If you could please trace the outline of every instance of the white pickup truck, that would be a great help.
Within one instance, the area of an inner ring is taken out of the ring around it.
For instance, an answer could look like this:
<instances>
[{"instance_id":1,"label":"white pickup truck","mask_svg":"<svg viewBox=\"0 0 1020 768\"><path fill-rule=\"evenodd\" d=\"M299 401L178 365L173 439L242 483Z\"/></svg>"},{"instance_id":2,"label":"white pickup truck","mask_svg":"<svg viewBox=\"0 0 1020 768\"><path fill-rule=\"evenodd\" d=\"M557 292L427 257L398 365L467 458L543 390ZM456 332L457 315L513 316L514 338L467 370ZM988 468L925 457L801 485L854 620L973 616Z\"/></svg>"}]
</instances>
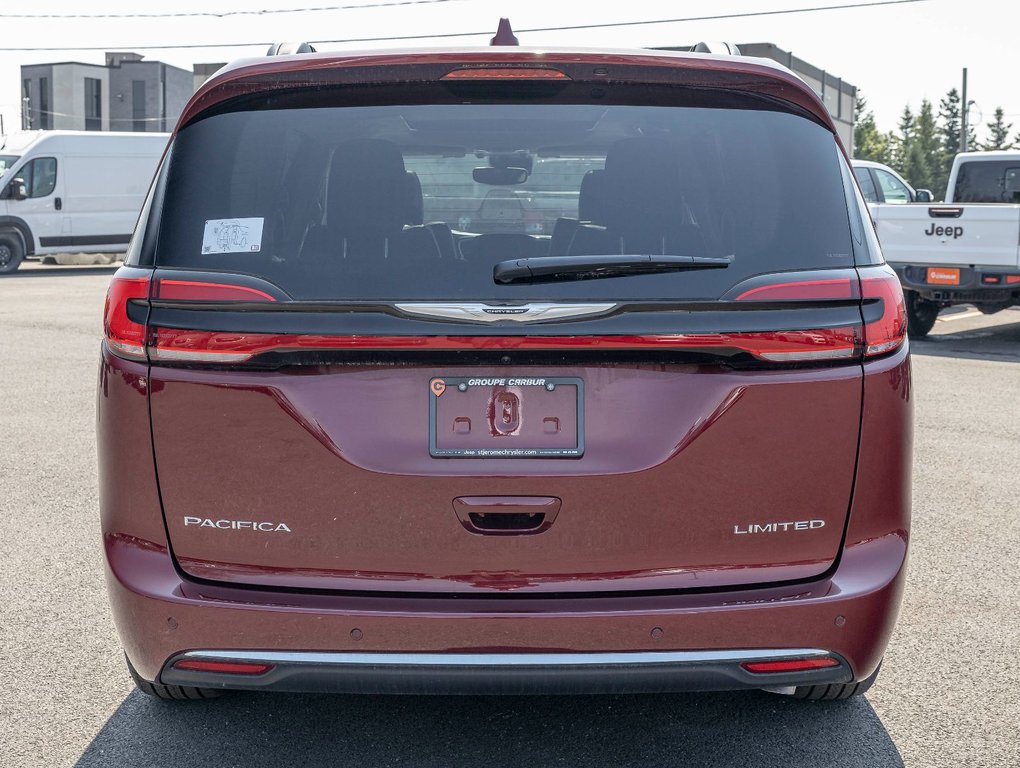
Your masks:
<instances>
[{"instance_id":1,"label":"white pickup truck","mask_svg":"<svg viewBox=\"0 0 1020 768\"><path fill-rule=\"evenodd\" d=\"M992 313L1020 303L1020 151L959 153L954 160L944 203L877 203L870 206L886 261L895 269L906 292L909 330L911 337L922 337L930 331L941 308L964 303L973 304L984 313Z\"/></svg>"}]
</instances>

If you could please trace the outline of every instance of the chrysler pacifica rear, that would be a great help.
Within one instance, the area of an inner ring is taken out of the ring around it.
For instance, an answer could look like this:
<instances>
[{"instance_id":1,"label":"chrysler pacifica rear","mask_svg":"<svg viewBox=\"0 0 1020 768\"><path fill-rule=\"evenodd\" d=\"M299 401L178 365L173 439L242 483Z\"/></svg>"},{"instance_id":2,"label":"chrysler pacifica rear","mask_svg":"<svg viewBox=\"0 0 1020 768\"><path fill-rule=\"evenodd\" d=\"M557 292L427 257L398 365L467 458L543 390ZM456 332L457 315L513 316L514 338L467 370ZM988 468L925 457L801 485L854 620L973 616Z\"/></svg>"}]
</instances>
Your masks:
<instances>
[{"instance_id":1,"label":"chrysler pacifica rear","mask_svg":"<svg viewBox=\"0 0 1020 768\"><path fill-rule=\"evenodd\" d=\"M132 674L142 691L165 698L202 698L223 690L449 693L606 692L766 689L807 698L842 698L861 693L874 681L900 604L909 526L912 405L902 293L886 264L829 115L809 88L784 69L755 59L647 52L545 51L511 48L338 55L306 54L237 63L211 79L188 105L152 186L127 257L108 289L98 402L102 528L112 606Z\"/></svg>"}]
</instances>

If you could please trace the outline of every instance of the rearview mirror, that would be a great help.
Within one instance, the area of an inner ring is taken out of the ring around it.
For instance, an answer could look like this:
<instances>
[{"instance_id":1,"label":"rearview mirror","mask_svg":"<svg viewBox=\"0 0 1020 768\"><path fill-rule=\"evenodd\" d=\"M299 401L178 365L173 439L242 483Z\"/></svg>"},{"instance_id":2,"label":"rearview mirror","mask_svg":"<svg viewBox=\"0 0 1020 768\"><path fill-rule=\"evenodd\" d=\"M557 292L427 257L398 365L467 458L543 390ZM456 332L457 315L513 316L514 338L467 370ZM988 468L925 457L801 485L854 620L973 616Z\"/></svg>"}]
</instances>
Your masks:
<instances>
[{"instance_id":1,"label":"rearview mirror","mask_svg":"<svg viewBox=\"0 0 1020 768\"><path fill-rule=\"evenodd\" d=\"M26 183L21 177L15 178L10 182L5 191L4 197L8 197L15 200L23 200L28 198Z\"/></svg>"},{"instance_id":2,"label":"rearview mirror","mask_svg":"<svg viewBox=\"0 0 1020 768\"><path fill-rule=\"evenodd\" d=\"M485 166L473 168L473 178L476 183L498 186L506 186L524 183L528 178L528 172L525 168L513 167L492 167Z\"/></svg>"},{"instance_id":3,"label":"rearview mirror","mask_svg":"<svg viewBox=\"0 0 1020 768\"><path fill-rule=\"evenodd\" d=\"M929 203L934 200L933 193L927 189L919 189L915 191L915 202L920 203Z\"/></svg>"}]
</instances>

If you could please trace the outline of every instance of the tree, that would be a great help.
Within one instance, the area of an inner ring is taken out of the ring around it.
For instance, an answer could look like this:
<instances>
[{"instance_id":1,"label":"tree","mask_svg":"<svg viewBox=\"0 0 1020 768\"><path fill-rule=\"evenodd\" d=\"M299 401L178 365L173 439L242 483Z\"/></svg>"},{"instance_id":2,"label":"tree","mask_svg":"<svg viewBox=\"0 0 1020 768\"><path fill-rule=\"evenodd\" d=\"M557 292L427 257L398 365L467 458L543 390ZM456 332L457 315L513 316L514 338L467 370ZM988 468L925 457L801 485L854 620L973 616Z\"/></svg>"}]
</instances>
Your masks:
<instances>
[{"instance_id":1,"label":"tree","mask_svg":"<svg viewBox=\"0 0 1020 768\"><path fill-rule=\"evenodd\" d=\"M912 129L905 170L909 182L917 189L935 190L940 184L944 187L947 181L940 177L940 168L945 164L935 122L935 115L929 100L921 99L921 108L914 119Z\"/></svg>"},{"instance_id":2,"label":"tree","mask_svg":"<svg viewBox=\"0 0 1020 768\"><path fill-rule=\"evenodd\" d=\"M939 130L941 135L943 152L947 157L952 158L960 151L960 135L961 119L960 96L956 88L952 88L940 102L939 113L940 126Z\"/></svg>"},{"instance_id":3,"label":"tree","mask_svg":"<svg viewBox=\"0 0 1020 768\"><path fill-rule=\"evenodd\" d=\"M1004 112L1001 107L997 107L995 111L993 121L986 124L989 134L989 141L981 146L984 151L1012 149L1015 143L1009 141L1009 135L1013 123L1005 124L1004 119Z\"/></svg>"},{"instance_id":4,"label":"tree","mask_svg":"<svg viewBox=\"0 0 1020 768\"><path fill-rule=\"evenodd\" d=\"M908 104L902 112L898 126L898 133L889 133L889 140L888 164L904 175L906 175L906 161L912 141L915 118Z\"/></svg>"},{"instance_id":5,"label":"tree","mask_svg":"<svg viewBox=\"0 0 1020 768\"><path fill-rule=\"evenodd\" d=\"M940 102L939 111L939 133L941 137L941 158L937 166L938 172L935 176L933 190L937 195L946 187L954 156L962 150L961 148L962 107L960 94L956 88L952 88ZM968 149L976 149L978 145L973 124L967 124Z\"/></svg>"},{"instance_id":6,"label":"tree","mask_svg":"<svg viewBox=\"0 0 1020 768\"><path fill-rule=\"evenodd\" d=\"M889 136L880 132L877 127L873 112L867 109L865 97L859 95L855 105L854 145L853 150L854 157L888 164L890 157L890 145Z\"/></svg>"},{"instance_id":7,"label":"tree","mask_svg":"<svg viewBox=\"0 0 1020 768\"><path fill-rule=\"evenodd\" d=\"M925 98L916 117L906 108L901 118L900 126L903 137L903 153L900 159L900 171L915 188L935 188L939 180L942 152L940 138L937 134L937 130L932 103Z\"/></svg>"}]
</instances>

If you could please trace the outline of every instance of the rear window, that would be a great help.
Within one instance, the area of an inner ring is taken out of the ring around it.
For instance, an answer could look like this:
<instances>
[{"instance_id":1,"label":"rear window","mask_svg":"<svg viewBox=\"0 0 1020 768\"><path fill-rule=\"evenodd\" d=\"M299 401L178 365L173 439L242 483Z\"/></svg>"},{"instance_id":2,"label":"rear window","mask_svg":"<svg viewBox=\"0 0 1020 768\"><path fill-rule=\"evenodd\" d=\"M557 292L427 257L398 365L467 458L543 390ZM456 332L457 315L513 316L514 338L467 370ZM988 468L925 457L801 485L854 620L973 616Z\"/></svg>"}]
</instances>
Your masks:
<instances>
[{"instance_id":1,"label":"rear window","mask_svg":"<svg viewBox=\"0 0 1020 768\"><path fill-rule=\"evenodd\" d=\"M765 109L567 104L445 104L306 108L229 112L208 117L183 129L174 143L155 259L160 266L252 274L275 283L295 300L349 300L712 299L749 276L776 271L851 266L853 259L839 156L831 132L801 116ZM497 284L493 267L506 260L547 256L582 258L605 254L669 254L728 258L729 268L533 284Z\"/></svg>"},{"instance_id":2,"label":"rear window","mask_svg":"<svg viewBox=\"0 0 1020 768\"><path fill-rule=\"evenodd\" d=\"M995 161L963 162L958 168L953 201L963 203L1020 203L1020 157L1014 160Z\"/></svg>"}]
</instances>

